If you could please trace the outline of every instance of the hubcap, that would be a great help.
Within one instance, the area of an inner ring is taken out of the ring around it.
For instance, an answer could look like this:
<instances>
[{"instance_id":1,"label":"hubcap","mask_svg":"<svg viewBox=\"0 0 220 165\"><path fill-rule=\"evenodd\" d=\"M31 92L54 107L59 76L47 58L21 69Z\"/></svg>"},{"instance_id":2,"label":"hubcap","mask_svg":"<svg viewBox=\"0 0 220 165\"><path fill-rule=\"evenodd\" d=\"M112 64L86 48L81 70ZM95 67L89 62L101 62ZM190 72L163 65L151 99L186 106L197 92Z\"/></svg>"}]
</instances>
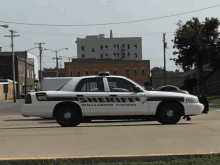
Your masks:
<instances>
[{"instance_id":1,"label":"hubcap","mask_svg":"<svg viewBox=\"0 0 220 165\"><path fill-rule=\"evenodd\" d=\"M69 112L66 112L64 115L65 118L68 119L72 116L71 115Z\"/></svg>"},{"instance_id":2,"label":"hubcap","mask_svg":"<svg viewBox=\"0 0 220 165\"><path fill-rule=\"evenodd\" d=\"M167 116L172 117L173 115L173 110L168 110L167 112Z\"/></svg>"}]
</instances>

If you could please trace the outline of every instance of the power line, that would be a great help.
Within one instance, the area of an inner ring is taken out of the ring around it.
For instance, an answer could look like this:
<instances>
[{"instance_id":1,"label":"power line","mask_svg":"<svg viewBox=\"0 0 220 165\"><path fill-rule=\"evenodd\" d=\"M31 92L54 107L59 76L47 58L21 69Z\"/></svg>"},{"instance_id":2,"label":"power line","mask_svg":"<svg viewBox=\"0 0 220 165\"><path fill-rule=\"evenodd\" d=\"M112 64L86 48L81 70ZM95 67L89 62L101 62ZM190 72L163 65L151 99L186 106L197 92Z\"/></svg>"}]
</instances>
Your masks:
<instances>
[{"instance_id":1,"label":"power line","mask_svg":"<svg viewBox=\"0 0 220 165\"><path fill-rule=\"evenodd\" d=\"M137 22L152 20L154 20L158 19L171 17L181 15L195 12L208 9L213 8L219 6L220 6L220 4L218 5L217 5L205 8L192 11L181 13L167 16L152 18L139 20L131 21L124 22L112 23L95 24L91 24L77 25L61 25L45 24L36 24L24 23L12 22L0 21L1 22L6 23L17 24L30 25L45 26L96 26L103 25L118 24L130 23Z\"/></svg>"}]
</instances>

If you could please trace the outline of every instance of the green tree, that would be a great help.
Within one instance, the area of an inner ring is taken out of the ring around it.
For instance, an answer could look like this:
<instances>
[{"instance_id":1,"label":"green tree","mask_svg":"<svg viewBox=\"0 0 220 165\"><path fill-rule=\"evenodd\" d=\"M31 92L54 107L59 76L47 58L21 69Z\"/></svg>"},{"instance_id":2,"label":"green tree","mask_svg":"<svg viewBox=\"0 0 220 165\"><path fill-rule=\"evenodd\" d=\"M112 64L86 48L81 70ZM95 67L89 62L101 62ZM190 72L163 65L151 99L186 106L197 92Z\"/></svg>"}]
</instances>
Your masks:
<instances>
[{"instance_id":1,"label":"green tree","mask_svg":"<svg viewBox=\"0 0 220 165\"><path fill-rule=\"evenodd\" d=\"M199 77L198 81L199 89L199 94L208 94L208 90L206 84L206 80L212 75L220 68L219 64L220 60L219 56L220 48L220 42L218 38L219 34L217 30L220 24L218 18L206 18L204 22L200 23L198 18L193 17L192 20L188 21L184 25L181 20L176 25L180 27L176 31L174 35L174 40L171 41L174 43L173 49L174 48L178 49L178 51L174 51L172 55L178 55L178 58L174 59L176 65L180 65L183 68L189 66L193 67L193 64L197 68ZM204 78L203 65L206 64L210 64L210 68L213 69L213 72Z\"/></svg>"}]
</instances>

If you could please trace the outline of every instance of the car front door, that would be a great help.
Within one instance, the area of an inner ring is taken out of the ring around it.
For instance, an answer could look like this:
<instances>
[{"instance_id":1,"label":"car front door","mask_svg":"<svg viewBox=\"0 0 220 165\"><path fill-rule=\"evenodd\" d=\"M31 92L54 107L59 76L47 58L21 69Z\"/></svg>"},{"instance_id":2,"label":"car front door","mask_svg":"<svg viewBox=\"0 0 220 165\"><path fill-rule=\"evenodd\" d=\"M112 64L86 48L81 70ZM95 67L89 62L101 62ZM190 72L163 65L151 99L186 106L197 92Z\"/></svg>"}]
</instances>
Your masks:
<instances>
[{"instance_id":1,"label":"car front door","mask_svg":"<svg viewBox=\"0 0 220 165\"><path fill-rule=\"evenodd\" d=\"M141 92L134 92L134 90L135 84L127 80L122 78L112 77L107 77L107 81L109 86L110 91L108 92L109 94L110 103L111 101L109 112L109 116L113 116L118 115L116 116L131 115L144 115L148 114L148 110L147 93L141 90Z\"/></svg>"},{"instance_id":2,"label":"car front door","mask_svg":"<svg viewBox=\"0 0 220 165\"><path fill-rule=\"evenodd\" d=\"M84 116L108 116L109 106L107 102L104 99L110 95L106 92L105 92L103 80L103 77L97 77L95 78L86 78L81 80L76 88L77 96L82 107Z\"/></svg>"}]
</instances>

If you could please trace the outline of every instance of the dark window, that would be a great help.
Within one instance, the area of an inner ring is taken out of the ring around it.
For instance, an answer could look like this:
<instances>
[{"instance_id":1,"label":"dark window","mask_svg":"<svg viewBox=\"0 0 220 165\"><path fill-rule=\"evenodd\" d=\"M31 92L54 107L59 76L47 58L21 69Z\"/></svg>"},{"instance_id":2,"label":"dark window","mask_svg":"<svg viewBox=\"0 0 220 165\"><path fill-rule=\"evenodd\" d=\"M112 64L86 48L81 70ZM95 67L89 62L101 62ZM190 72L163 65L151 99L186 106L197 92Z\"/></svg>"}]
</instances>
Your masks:
<instances>
[{"instance_id":1,"label":"dark window","mask_svg":"<svg viewBox=\"0 0 220 165\"><path fill-rule=\"evenodd\" d=\"M130 56L130 53L128 53L128 56Z\"/></svg>"},{"instance_id":2,"label":"dark window","mask_svg":"<svg viewBox=\"0 0 220 165\"><path fill-rule=\"evenodd\" d=\"M134 70L134 76L137 77L137 70Z\"/></svg>"},{"instance_id":3,"label":"dark window","mask_svg":"<svg viewBox=\"0 0 220 165\"><path fill-rule=\"evenodd\" d=\"M116 49L116 44L114 44L114 49Z\"/></svg>"},{"instance_id":4,"label":"dark window","mask_svg":"<svg viewBox=\"0 0 220 165\"><path fill-rule=\"evenodd\" d=\"M119 49L119 44L117 44L117 49Z\"/></svg>"},{"instance_id":5,"label":"dark window","mask_svg":"<svg viewBox=\"0 0 220 165\"><path fill-rule=\"evenodd\" d=\"M84 46L82 46L82 50L84 50Z\"/></svg>"},{"instance_id":6,"label":"dark window","mask_svg":"<svg viewBox=\"0 0 220 165\"><path fill-rule=\"evenodd\" d=\"M126 74L128 78L129 76L129 69L126 69Z\"/></svg>"},{"instance_id":7,"label":"dark window","mask_svg":"<svg viewBox=\"0 0 220 165\"><path fill-rule=\"evenodd\" d=\"M80 77L80 71L78 71L77 74L78 77Z\"/></svg>"},{"instance_id":8,"label":"dark window","mask_svg":"<svg viewBox=\"0 0 220 165\"><path fill-rule=\"evenodd\" d=\"M124 52L122 58L125 58L125 54Z\"/></svg>"},{"instance_id":9,"label":"dark window","mask_svg":"<svg viewBox=\"0 0 220 165\"><path fill-rule=\"evenodd\" d=\"M110 90L110 91L115 92L113 91L118 92L116 91L121 92L128 92L133 91L133 89L135 85L128 81L124 79L120 78L111 78L107 77L108 82Z\"/></svg>"},{"instance_id":10,"label":"dark window","mask_svg":"<svg viewBox=\"0 0 220 165\"><path fill-rule=\"evenodd\" d=\"M84 58L84 54L82 54L82 58Z\"/></svg>"},{"instance_id":11,"label":"dark window","mask_svg":"<svg viewBox=\"0 0 220 165\"><path fill-rule=\"evenodd\" d=\"M72 71L70 71L70 77L72 77Z\"/></svg>"},{"instance_id":12,"label":"dark window","mask_svg":"<svg viewBox=\"0 0 220 165\"><path fill-rule=\"evenodd\" d=\"M103 46L100 46L100 50L103 50Z\"/></svg>"},{"instance_id":13,"label":"dark window","mask_svg":"<svg viewBox=\"0 0 220 165\"><path fill-rule=\"evenodd\" d=\"M103 58L103 54L101 54L100 57Z\"/></svg>"},{"instance_id":14,"label":"dark window","mask_svg":"<svg viewBox=\"0 0 220 165\"><path fill-rule=\"evenodd\" d=\"M108 55L108 54L105 54L107 59Z\"/></svg>"},{"instance_id":15,"label":"dark window","mask_svg":"<svg viewBox=\"0 0 220 165\"><path fill-rule=\"evenodd\" d=\"M164 87L159 90L160 91L167 91L167 87Z\"/></svg>"},{"instance_id":16,"label":"dark window","mask_svg":"<svg viewBox=\"0 0 220 165\"><path fill-rule=\"evenodd\" d=\"M137 53L133 54L136 56L134 57L137 57Z\"/></svg>"},{"instance_id":17,"label":"dark window","mask_svg":"<svg viewBox=\"0 0 220 165\"><path fill-rule=\"evenodd\" d=\"M137 49L137 45L134 45L134 49Z\"/></svg>"},{"instance_id":18,"label":"dark window","mask_svg":"<svg viewBox=\"0 0 220 165\"><path fill-rule=\"evenodd\" d=\"M98 75L98 71L95 71L95 75Z\"/></svg>"},{"instance_id":19,"label":"dark window","mask_svg":"<svg viewBox=\"0 0 220 165\"><path fill-rule=\"evenodd\" d=\"M142 76L145 76L145 71L146 70L142 69Z\"/></svg>"},{"instance_id":20,"label":"dark window","mask_svg":"<svg viewBox=\"0 0 220 165\"><path fill-rule=\"evenodd\" d=\"M95 52L95 48L92 48L92 52Z\"/></svg>"},{"instance_id":21,"label":"dark window","mask_svg":"<svg viewBox=\"0 0 220 165\"><path fill-rule=\"evenodd\" d=\"M122 47L125 48L125 44L122 44Z\"/></svg>"},{"instance_id":22,"label":"dark window","mask_svg":"<svg viewBox=\"0 0 220 165\"><path fill-rule=\"evenodd\" d=\"M88 76L88 71L86 71L86 76Z\"/></svg>"},{"instance_id":23,"label":"dark window","mask_svg":"<svg viewBox=\"0 0 220 165\"><path fill-rule=\"evenodd\" d=\"M117 75L117 70L114 70L114 75Z\"/></svg>"},{"instance_id":24,"label":"dark window","mask_svg":"<svg viewBox=\"0 0 220 165\"><path fill-rule=\"evenodd\" d=\"M107 46L106 44L105 49L108 49L108 45Z\"/></svg>"},{"instance_id":25,"label":"dark window","mask_svg":"<svg viewBox=\"0 0 220 165\"><path fill-rule=\"evenodd\" d=\"M116 53L114 53L114 57L116 58Z\"/></svg>"},{"instance_id":26,"label":"dark window","mask_svg":"<svg viewBox=\"0 0 220 165\"><path fill-rule=\"evenodd\" d=\"M119 58L119 53L117 53L117 57Z\"/></svg>"},{"instance_id":27,"label":"dark window","mask_svg":"<svg viewBox=\"0 0 220 165\"><path fill-rule=\"evenodd\" d=\"M130 49L130 44L126 45L128 46L128 49Z\"/></svg>"},{"instance_id":28,"label":"dark window","mask_svg":"<svg viewBox=\"0 0 220 165\"><path fill-rule=\"evenodd\" d=\"M167 87L167 91L172 91L177 92L177 88L173 87Z\"/></svg>"},{"instance_id":29,"label":"dark window","mask_svg":"<svg viewBox=\"0 0 220 165\"><path fill-rule=\"evenodd\" d=\"M101 77L97 78L90 78L82 79L79 83L76 89L76 91L81 92L104 92L104 89L103 78Z\"/></svg>"}]
</instances>

